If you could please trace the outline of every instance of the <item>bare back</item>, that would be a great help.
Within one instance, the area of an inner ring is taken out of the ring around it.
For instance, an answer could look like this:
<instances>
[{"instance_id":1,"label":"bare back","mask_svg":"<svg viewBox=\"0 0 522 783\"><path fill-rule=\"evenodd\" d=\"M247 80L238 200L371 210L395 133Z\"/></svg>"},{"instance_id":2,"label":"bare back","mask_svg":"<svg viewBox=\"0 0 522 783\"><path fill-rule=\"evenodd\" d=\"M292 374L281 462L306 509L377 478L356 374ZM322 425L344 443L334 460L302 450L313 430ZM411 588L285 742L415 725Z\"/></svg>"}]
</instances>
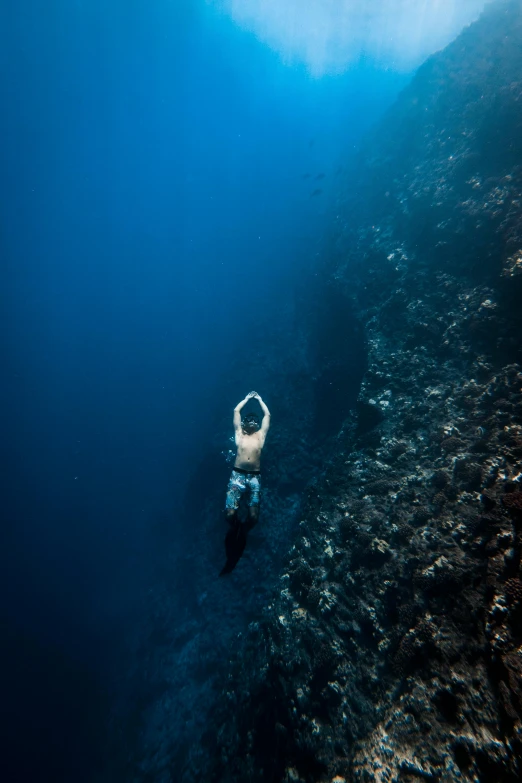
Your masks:
<instances>
[{"instance_id":1,"label":"bare back","mask_svg":"<svg viewBox=\"0 0 522 783\"><path fill-rule=\"evenodd\" d=\"M235 433L235 441L237 448L237 453L234 467L244 470L256 471L260 471L260 463L261 453L265 442L266 434L261 431L258 431L252 434L247 434L240 430Z\"/></svg>"}]
</instances>

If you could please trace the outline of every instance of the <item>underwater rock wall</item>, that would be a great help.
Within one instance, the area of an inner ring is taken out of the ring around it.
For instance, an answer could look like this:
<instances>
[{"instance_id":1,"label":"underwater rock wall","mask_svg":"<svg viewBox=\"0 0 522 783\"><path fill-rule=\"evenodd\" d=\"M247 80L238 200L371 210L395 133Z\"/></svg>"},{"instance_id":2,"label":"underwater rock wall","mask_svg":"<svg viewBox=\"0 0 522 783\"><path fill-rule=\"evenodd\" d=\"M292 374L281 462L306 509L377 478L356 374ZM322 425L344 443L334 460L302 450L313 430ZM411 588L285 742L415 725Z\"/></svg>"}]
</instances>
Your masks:
<instances>
[{"instance_id":1,"label":"underwater rock wall","mask_svg":"<svg viewBox=\"0 0 522 783\"><path fill-rule=\"evenodd\" d=\"M260 620L252 623L209 726L209 771L204 778L219 781L264 781L388 783L419 780L519 781L522 776L522 224L522 6L517 2L497 3L445 50L429 59L372 136L351 170L337 210L337 251L326 272L345 295L366 334L367 366L354 415L347 416L301 509L298 532L280 578L280 591Z\"/></svg>"}]
</instances>

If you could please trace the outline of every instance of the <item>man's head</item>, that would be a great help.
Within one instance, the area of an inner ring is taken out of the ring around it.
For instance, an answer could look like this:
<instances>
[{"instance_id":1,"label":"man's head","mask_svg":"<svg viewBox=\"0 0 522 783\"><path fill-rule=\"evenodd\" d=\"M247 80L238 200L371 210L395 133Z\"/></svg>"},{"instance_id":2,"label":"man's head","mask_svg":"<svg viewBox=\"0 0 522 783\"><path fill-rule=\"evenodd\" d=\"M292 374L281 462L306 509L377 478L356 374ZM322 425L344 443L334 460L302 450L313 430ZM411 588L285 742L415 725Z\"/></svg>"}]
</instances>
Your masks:
<instances>
[{"instance_id":1,"label":"man's head","mask_svg":"<svg viewBox=\"0 0 522 783\"><path fill-rule=\"evenodd\" d=\"M242 429L245 434L250 435L259 430L260 426L258 418L255 414L249 414L242 418L241 425Z\"/></svg>"}]
</instances>

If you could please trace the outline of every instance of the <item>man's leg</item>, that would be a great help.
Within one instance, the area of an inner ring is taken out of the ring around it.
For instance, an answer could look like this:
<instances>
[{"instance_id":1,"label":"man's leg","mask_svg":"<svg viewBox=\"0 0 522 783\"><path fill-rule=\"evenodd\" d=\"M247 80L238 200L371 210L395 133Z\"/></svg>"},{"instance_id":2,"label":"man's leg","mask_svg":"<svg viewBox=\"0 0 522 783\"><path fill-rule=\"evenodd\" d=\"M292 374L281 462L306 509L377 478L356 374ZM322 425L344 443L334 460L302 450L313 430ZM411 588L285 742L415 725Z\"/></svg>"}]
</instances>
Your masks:
<instances>
[{"instance_id":1,"label":"man's leg","mask_svg":"<svg viewBox=\"0 0 522 783\"><path fill-rule=\"evenodd\" d=\"M237 516L237 509L231 508L226 508L225 510L225 514L228 524L232 526L235 524L235 520Z\"/></svg>"},{"instance_id":2,"label":"man's leg","mask_svg":"<svg viewBox=\"0 0 522 783\"><path fill-rule=\"evenodd\" d=\"M260 500L260 495L261 485L259 476L252 477L249 482L250 495L249 502L249 506L248 529L250 530L257 524L259 516Z\"/></svg>"},{"instance_id":3,"label":"man's leg","mask_svg":"<svg viewBox=\"0 0 522 783\"><path fill-rule=\"evenodd\" d=\"M235 526L238 520L237 514L241 495L245 488L242 483L240 475L232 471L227 490L225 510L225 514L228 524L233 527Z\"/></svg>"},{"instance_id":4,"label":"man's leg","mask_svg":"<svg viewBox=\"0 0 522 783\"><path fill-rule=\"evenodd\" d=\"M227 560L225 565L220 573L220 576L230 573L234 568L241 557L245 547L246 541L246 535L245 526L239 523L238 511L241 494L246 490L246 484L242 475L233 471L229 483L227 492L225 512L226 518L229 524L229 529L225 537L225 548Z\"/></svg>"}]
</instances>

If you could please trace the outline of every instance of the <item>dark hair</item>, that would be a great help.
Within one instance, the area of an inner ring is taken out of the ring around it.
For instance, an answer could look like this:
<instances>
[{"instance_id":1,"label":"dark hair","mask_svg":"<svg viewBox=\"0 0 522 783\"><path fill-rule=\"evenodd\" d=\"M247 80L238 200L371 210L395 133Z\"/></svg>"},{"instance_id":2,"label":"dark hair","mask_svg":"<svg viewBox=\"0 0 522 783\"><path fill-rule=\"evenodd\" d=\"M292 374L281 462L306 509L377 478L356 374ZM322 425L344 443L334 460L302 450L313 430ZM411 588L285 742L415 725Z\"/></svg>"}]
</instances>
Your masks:
<instances>
[{"instance_id":1,"label":"dark hair","mask_svg":"<svg viewBox=\"0 0 522 783\"><path fill-rule=\"evenodd\" d=\"M248 431L252 431L259 430L260 426L258 417L254 414L249 414L242 418L241 426L244 430Z\"/></svg>"}]
</instances>

